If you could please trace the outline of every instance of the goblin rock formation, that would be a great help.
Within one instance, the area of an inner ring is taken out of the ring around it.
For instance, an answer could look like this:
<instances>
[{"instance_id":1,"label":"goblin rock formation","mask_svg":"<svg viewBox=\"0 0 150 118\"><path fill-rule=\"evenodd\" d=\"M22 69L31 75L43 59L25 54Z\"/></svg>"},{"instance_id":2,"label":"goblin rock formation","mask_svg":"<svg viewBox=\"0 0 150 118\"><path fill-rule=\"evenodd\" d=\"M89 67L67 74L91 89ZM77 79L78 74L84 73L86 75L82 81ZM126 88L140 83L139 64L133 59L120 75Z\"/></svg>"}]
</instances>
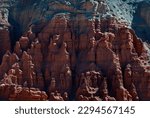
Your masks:
<instances>
[{"instance_id":1,"label":"goblin rock formation","mask_svg":"<svg viewBox=\"0 0 150 118\"><path fill-rule=\"evenodd\" d=\"M0 100L44 100L61 101L66 100L93 101L112 101L117 100L122 101L150 100L150 61L149 49L146 43L142 42L142 40L137 37L133 29L128 27L125 22L120 21L111 15L107 15L104 17L97 17L97 12L101 9L105 13L108 9L104 1L99 2L90 0L79 3L75 1L71 3L79 6L79 9L59 2L55 2L48 4L51 5L53 10L64 11L68 13L55 13L51 19L47 21L42 21L37 24L32 23L15 44L13 50L10 50L9 32L8 28L0 30L0 37L2 46L0 46L3 57L0 67Z\"/></svg>"}]
</instances>

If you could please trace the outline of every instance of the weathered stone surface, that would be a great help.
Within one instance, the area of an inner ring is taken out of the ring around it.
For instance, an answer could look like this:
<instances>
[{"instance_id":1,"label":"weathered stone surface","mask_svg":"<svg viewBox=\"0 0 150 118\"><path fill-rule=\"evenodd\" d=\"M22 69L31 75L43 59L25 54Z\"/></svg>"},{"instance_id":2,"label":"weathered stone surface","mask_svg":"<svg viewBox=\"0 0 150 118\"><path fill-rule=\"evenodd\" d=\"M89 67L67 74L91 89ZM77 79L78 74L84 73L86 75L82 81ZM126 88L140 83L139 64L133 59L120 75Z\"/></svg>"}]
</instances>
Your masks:
<instances>
[{"instance_id":1,"label":"weathered stone surface","mask_svg":"<svg viewBox=\"0 0 150 118\"><path fill-rule=\"evenodd\" d=\"M8 29L0 29L0 57L2 57L6 52L7 51L11 49L10 43L10 39L9 34L10 36ZM0 62L1 60L3 58L0 58ZM0 21L1 23L1 19Z\"/></svg>"},{"instance_id":2,"label":"weathered stone surface","mask_svg":"<svg viewBox=\"0 0 150 118\"><path fill-rule=\"evenodd\" d=\"M30 88L30 89L25 87L17 86L13 84L1 84L0 87L0 99L3 100L19 101L25 101L23 100L32 101L38 101L47 100L47 96L45 92L34 88Z\"/></svg>"},{"instance_id":3,"label":"weathered stone surface","mask_svg":"<svg viewBox=\"0 0 150 118\"><path fill-rule=\"evenodd\" d=\"M41 20L37 25L35 24L29 26L27 31L21 36L14 46L14 50L8 51L5 50L0 67L0 100L38 100L65 101L69 100L98 101L105 100L103 101L122 100L150 100L150 65L149 61L150 55L148 46L137 37L134 31L123 22L121 22L112 15L107 15L102 18L96 17L96 13L97 9L101 9L96 2L89 1L78 4L74 1L72 4L81 6L78 9L72 6L68 6L61 3L54 2L51 9L61 9L70 13L55 13L53 17L48 21ZM9 44L9 34L6 29L2 34L0 30L0 37L6 41L4 44ZM105 5L105 1L101 1L101 5ZM103 12L107 11L106 8ZM57 8L54 8L55 4ZM7 48L3 48L8 50Z\"/></svg>"},{"instance_id":4,"label":"weathered stone surface","mask_svg":"<svg viewBox=\"0 0 150 118\"><path fill-rule=\"evenodd\" d=\"M2 59L2 57L6 52L6 51L11 49L10 38L10 34L9 29L10 25L8 21L8 15L7 17L8 11L7 9L2 9L0 6L0 63Z\"/></svg>"}]
</instances>

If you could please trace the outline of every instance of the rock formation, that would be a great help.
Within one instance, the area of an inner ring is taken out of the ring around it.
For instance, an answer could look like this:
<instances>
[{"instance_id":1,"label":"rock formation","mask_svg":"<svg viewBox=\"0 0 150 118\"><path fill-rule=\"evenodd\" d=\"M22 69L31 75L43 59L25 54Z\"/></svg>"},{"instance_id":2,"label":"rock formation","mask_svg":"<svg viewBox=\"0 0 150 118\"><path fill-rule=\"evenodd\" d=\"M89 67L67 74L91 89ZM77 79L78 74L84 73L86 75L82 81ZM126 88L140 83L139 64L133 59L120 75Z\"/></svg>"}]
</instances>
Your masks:
<instances>
[{"instance_id":1,"label":"rock formation","mask_svg":"<svg viewBox=\"0 0 150 118\"><path fill-rule=\"evenodd\" d=\"M1 58L6 52L6 51L11 49L10 43L10 39L9 35L10 35L9 29L10 25L8 22L8 19L6 15L7 13L8 15L8 11L5 9L1 10L0 11L0 51L1 49L0 54L0 62L2 58Z\"/></svg>"},{"instance_id":2,"label":"rock formation","mask_svg":"<svg viewBox=\"0 0 150 118\"><path fill-rule=\"evenodd\" d=\"M89 0L90 1L78 2L72 2L72 4L79 6L79 10L75 7L66 5L62 3L56 2L50 4L53 10L63 10L68 13L55 13L52 18L47 21L41 21L37 24L32 23L15 44L13 50L10 50L9 31L10 30L3 28L2 34L0 29L0 36L2 52L3 58L0 67L0 100L46 100L59 101L66 100L99 101L112 101L117 100L121 101L123 100L127 101L138 100L150 100L150 61L149 63L150 55L148 46L141 39L136 36L136 34L132 28L128 27L128 25L110 14L102 17L97 17L97 10L103 10L102 13L106 12L108 9L104 1L101 1L101 4L95 1ZM101 9L99 5L103 5L106 9Z\"/></svg>"},{"instance_id":3,"label":"rock formation","mask_svg":"<svg viewBox=\"0 0 150 118\"><path fill-rule=\"evenodd\" d=\"M1 84L0 87L0 91L1 91L0 95L0 99L3 100L7 100L14 101L12 100L19 101L25 101L23 100L32 101L43 101L47 100L47 95L44 91L40 91L40 90L34 88L30 88L30 89L26 87L17 86L13 84L9 85L11 84Z\"/></svg>"}]
</instances>

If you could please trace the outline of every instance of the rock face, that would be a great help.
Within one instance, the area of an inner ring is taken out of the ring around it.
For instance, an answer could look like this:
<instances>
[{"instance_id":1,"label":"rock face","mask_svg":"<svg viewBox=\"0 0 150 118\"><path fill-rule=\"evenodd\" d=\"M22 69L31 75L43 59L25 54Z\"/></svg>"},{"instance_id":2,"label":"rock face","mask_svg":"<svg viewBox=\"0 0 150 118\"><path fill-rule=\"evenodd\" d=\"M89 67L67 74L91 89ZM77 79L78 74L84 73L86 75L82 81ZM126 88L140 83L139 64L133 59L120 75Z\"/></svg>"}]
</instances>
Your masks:
<instances>
[{"instance_id":1,"label":"rock face","mask_svg":"<svg viewBox=\"0 0 150 118\"><path fill-rule=\"evenodd\" d=\"M9 30L8 30L10 26L9 22L8 24L8 19L6 15L7 13L8 15L8 11L5 9L1 9L0 7L0 62L2 58L1 58L5 53L6 51L11 49L10 44L10 36L9 38L10 35Z\"/></svg>"},{"instance_id":2,"label":"rock face","mask_svg":"<svg viewBox=\"0 0 150 118\"><path fill-rule=\"evenodd\" d=\"M32 101L43 101L47 100L47 96L45 92L39 90L34 88L29 88L31 89L24 87L18 86L11 84L13 85L7 84L1 84L0 87L0 91L1 91L0 95L0 99L3 100L7 100L14 101L12 100L19 101L25 101L23 100Z\"/></svg>"},{"instance_id":3,"label":"rock face","mask_svg":"<svg viewBox=\"0 0 150 118\"><path fill-rule=\"evenodd\" d=\"M147 3L145 2L146 3L143 2L140 7L141 7L141 9L140 13L141 17L145 20L148 25L150 26L149 17L150 19L150 14L149 9L150 11L150 5L149 7L150 3L145 4Z\"/></svg>"},{"instance_id":4,"label":"rock face","mask_svg":"<svg viewBox=\"0 0 150 118\"><path fill-rule=\"evenodd\" d=\"M63 9L69 12L67 13L58 13L53 16L51 20L39 22L38 24L32 24L29 28L29 30L24 33L15 44L13 51L8 51L4 54L0 68L0 100L49 100L58 101L67 100L98 101L105 100L103 101L122 100L128 101L135 100L150 100L150 94L149 90L150 84L150 65L149 60L150 58L148 46L137 37L133 29L129 28L125 23L120 21L111 15L108 15L102 18L97 18L98 2L89 1L80 3L80 9L72 7L68 7L55 3L50 5L56 5L55 9ZM1 38L8 42L9 37L7 33L7 38ZM103 0L102 3L105 7ZM78 3L74 2L72 3L76 4Z\"/></svg>"}]
</instances>

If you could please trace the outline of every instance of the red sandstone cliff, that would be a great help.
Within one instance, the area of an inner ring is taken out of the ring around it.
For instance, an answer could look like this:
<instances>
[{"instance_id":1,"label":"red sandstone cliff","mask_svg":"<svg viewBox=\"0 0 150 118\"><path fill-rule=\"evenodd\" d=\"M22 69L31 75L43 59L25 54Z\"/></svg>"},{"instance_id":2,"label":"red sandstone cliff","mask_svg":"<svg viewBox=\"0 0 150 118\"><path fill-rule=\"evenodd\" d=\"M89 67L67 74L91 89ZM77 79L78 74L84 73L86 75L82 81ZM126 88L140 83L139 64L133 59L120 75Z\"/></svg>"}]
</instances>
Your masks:
<instances>
[{"instance_id":1,"label":"red sandstone cliff","mask_svg":"<svg viewBox=\"0 0 150 118\"><path fill-rule=\"evenodd\" d=\"M79 14L74 18L70 18L70 16L65 14L57 14L50 20L40 32L36 33L32 30L36 30L37 26L35 25L31 27L29 31L25 32L23 36L16 42L13 53L8 51L4 54L0 68L0 99L3 100L88 100L104 100L108 101L115 100L150 100L150 94L149 90L150 84L150 67L148 49L146 45L137 37L133 30L129 28L124 24L119 22L113 17L99 20L94 18L90 19L83 14ZM2 39L2 50L9 50L9 32L0 30L0 39ZM93 8L90 3L87 8ZM83 8L87 6L86 4Z\"/></svg>"}]
</instances>

